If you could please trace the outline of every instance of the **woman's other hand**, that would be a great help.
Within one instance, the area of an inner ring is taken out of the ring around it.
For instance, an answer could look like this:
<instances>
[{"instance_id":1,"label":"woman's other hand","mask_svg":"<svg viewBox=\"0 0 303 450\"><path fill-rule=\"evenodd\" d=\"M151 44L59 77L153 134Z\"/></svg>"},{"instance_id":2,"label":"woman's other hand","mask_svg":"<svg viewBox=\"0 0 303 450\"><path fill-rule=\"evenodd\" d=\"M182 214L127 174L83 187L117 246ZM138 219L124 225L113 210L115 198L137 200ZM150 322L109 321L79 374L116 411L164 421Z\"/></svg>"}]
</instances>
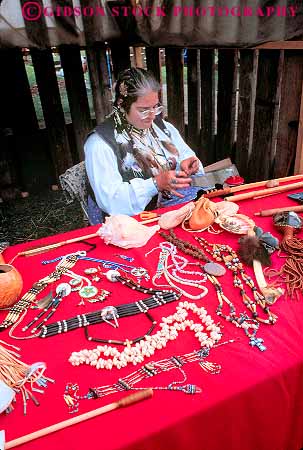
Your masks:
<instances>
[{"instance_id":1,"label":"woman's other hand","mask_svg":"<svg viewBox=\"0 0 303 450\"><path fill-rule=\"evenodd\" d=\"M187 175L185 176L190 176L198 172L199 170L200 162L199 160L195 155L184 160L180 163L181 170Z\"/></svg>"},{"instance_id":2,"label":"woman's other hand","mask_svg":"<svg viewBox=\"0 0 303 450\"><path fill-rule=\"evenodd\" d=\"M157 175L153 178L156 180L159 191L168 191L173 194L181 198L185 197L176 190L186 188L191 185L192 180L187 175L184 171L177 171L171 170L169 171L162 171Z\"/></svg>"}]
</instances>

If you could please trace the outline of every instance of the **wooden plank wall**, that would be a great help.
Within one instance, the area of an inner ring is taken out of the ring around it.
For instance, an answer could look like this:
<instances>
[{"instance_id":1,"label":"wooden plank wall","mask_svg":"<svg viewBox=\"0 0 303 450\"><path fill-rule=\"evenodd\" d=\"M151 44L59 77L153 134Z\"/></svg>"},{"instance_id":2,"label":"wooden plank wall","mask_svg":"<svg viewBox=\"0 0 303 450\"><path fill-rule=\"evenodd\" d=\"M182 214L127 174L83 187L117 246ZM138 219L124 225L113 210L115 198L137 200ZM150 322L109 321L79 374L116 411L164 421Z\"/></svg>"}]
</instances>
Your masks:
<instances>
[{"instance_id":1,"label":"wooden plank wall","mask_svg":"<svg viewBox=\"0 0 303 450\"><path fill-rule=\"evenodd\" d=\"M238 50L188 49L185 62L183 56L183 49L171 47L161 51L157 48L131 49L134 57L130 58L130 48L116 43L107 47L103 44L95 44L86 50L89 75L95 118L92 119L89 107L87 89L84 78L79 47L63 46L56 50L60 55L68 98L72 124L67 124L64 116L53 58L52 51L34 49L30 52L35 73L46 126L46 131L39 130L21 51L16 49L2 50L0 56L8 62L6 71L1 72L0 94L2 99L0 110L0 174L6 184L18 185L21 190L41 188L41 178L27 175L23 164L28 146L28 156L33 142L38 142L42 163L47 169L48 184L56 183L58 175L74 164L83 159L83 142L88 131L97 123L101 123L112 108L112 86L120 70L135 65L151 69L162 84L162 94L166 93L166 107L168 119L174 124L205 165L230 156L247 182L285 176L303 171L303 48L290 49L266 48ZM31 164L29 155L27 164Z\"/></svg>"}]
</instances>

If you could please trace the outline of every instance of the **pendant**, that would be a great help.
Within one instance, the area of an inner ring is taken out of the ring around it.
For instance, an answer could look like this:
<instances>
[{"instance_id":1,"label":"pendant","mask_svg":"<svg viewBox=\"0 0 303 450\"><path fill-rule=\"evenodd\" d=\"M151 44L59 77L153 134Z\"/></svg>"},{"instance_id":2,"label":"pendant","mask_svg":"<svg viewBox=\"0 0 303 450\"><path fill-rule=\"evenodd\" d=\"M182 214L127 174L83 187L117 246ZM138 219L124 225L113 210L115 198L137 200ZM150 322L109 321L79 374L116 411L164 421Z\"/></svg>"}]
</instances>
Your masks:
<instances>
[{"instance_id":1,"label":"pendant","mask_svg":"<svg viewBox=\"0 0 303 450\"><path fill-rule=\"evenodd\" d=\"M60 283L56 288L56 293L57 295L61 295L63 297L69 295L71 293L72 289L70 285L71 284L65 283Z\"/></svg>"},{"instance_id":2,"label":"pendant","mask_svg":"<svg viewBox=\"0 0 303 450\"><path fill-rule=\"evenodd\" d=\"M103 308L101 312L101 316L103 320L103 321L107 323L115 328L117 328L119 327L117 319L118 318L118 314L117 309L113 306L108 306L104 308ZM109 322L114 319L114 323Z\"/></svg>"},{"instance_id":3,"label":"pendant","mask_svg":"<svg viewBox=\"0 0 303 450\"><path fill-rule=\"evenodd\" d=\"M211 262L207 262L203 267L204 271L209 275L216 276L222 276L226 273L226 269L221 265L217 263Z\"/></svg>"},{"instance_id":4,"label":"pendant","mask_svg":"<svg viewBox=\"0 0 303 450\"><path fill-rule=\"evenodd\" d=\"M84 270L84 272L86 275L90 275L95 274L99 271L98 270L97 268L88 268Z\"/></svg>"},{"instance_id":5,"label":"pendant","mask_svg":"<svg viewBox=\"0 0 303 450\"><path fill-rule=\"evenodd\" d=\"M249 346L250 345L257 348L261 351L263 352L264 351L267 349L265 345L263 344L264 340L262 338L258 338L255 336L254 336L250 338Z\"/></svg>"},{"instance_id":6,"label":"pendant","mask_svg":"<svg viewBox=\"0 0 303 450\"><path fill-rule=\"evenodd\" d=\"M110 270L105 273L107 279L112 282L116 282L117 281L117 277L121 276L120 275L120 273L116 270Z\"/></svg>"},{"instance_id":7,"label":"pendant","mask_svg":"<svg viewBox=\"0 0 303 450\"><path fill-rule=\"evenodd\" d=\"M87 299L90 298L95 297L98 292L98 289L94 286L84 286L84 287L80 289L79 294L80 297L83 298Z\"/></svg>"},{"instance_id":8,"label":"pendant","mask_svg":"<svg viewBox=\"0 0 303 450\"><path fill-rule=\"evenodd\" d=\"M131 270L131 274L136 277L138 278L142 278L143 276L147 281L149 278L148 272L145 268L139 267L140 268L135 268Z\"/></svg>"}]
</instances>

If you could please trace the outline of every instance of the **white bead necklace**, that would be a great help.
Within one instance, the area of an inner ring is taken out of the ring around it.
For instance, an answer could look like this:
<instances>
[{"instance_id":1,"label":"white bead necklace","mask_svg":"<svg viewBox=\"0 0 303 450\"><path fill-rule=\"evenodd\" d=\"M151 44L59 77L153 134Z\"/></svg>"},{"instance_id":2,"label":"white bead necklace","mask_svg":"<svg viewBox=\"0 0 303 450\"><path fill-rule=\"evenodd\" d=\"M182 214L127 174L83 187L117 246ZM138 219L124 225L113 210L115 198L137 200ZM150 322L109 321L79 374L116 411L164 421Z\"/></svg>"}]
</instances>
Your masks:
<instances>
[{"instance_id":1,"label":"white bead necklace","mask_svg":"<svg viewBox=\"0 0 303 450\"><path fill-rule=\"evenodd\" d=\"M134 365L143 362L144 358L152 356L156 351L166 347L168 342L177 339L179 333L188 329L194 332L201 346L211 348L221 339L221 332L219 326L215 324L213 320L204 307L199 308L196 304L185 301L179 303L174 314L163 318L160 324L160 330L152 336L147 336L143 339L134 345L129 344L121 353L116 347L105 345L100 345L96 348L92 350L85 349L71 354L69 361L72 365L77 366L84 364L90 365L99 369L111 369L115 367L119 369L126 366L131 363ZM192 311L200 319L200 323L196 323L192 320L188 320L188 311ZM100 357L102 353L107 359Z\"/></svg>"},{"instance_id":2,"label":"white bead necklace","mask_svg":"<svg viewBox=\"0 0 303 450\"><path fill-rule=\"evenodd\" d=\"M200 272L194 271L186 271L183 269L190 264L186 258L178 255L176 247L172 244L168 243L162 243L159 247L161 250L156 272L152 279L153 285L161 287L166 286L157 283L157 280L163 275L170 286L178 291L186 297L192 300L198 300L204 297L208 293L208 289L200 284L203 283L207 280L206 276ZM182 289L174 284L173 281L185 285L197 288L203 292L198 295L193 295ZM199 275L199 279L195 281L189 279L185 279L179 276L176 272L192 275ZM168 259L170 255L173 263L173 264L169 266ZM145 254L146 256L156 249L156 248ZM173 267L172 274L168 271Z\"/></svg>"}]
</instances>

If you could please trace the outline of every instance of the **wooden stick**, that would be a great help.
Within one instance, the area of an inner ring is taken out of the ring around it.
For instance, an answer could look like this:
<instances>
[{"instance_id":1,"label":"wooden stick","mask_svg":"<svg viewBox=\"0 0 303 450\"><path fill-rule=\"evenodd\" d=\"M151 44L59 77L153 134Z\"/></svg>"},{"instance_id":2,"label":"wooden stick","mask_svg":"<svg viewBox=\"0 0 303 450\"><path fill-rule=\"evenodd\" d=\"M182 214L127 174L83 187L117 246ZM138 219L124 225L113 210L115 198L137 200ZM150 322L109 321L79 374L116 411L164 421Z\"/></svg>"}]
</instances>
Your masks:
<instances>
[{"instance_id":1,"label":"wooden stick","mask_svg":"<svg viewBox=\"0 0 303 450\"><path fill-rule=\"evenodd\" d=\"M283 186L273 187L275 188L270 188L258 191L253 191L242 194L237 195L230 197L225 198L226 201L230 201L235 202L247 199L250 199L260 195L260 196L265 195L276 194L294 189L303 187L303 182L297 182L299 183L295 183Z\"/></svg>"},{"instance_id":2,"label":"wooden stick","mask_svg":"<svg viewBox=\"0 0 303 450\"><path fill-rule=\"evenodd\" d=\"M275 192L271 193L269 193L261 195L255 195L253 198L252 196L253 200L255 200L265 198L269 196L274 195L277 193Z\"/></svg>"},{"instance_id":3,"label":"wooden stick","mask_svg":"<svg viewBox=\"0 0 303 450\"><path fill-rule=\"evenodd\" d=\"M227 187L221 190L210 192L203 195L207 198L212 198L217 196L221 196L228 195L228 194L238 192L249 189L254 188L265 186L270 181L275 181L279 182L288 181L292 181L303 178L303 174L298 174L300 175L295 175L287 177L275 179L276 180L269 180L250 183L232 187Z\"/></svg>"},{"instance_id":4,"label":"wooden stick","mask_svg":"<svg viewBox=\"0 0 303 450\"><path fill-rule=\"evenodd\" d=\"M299 205L295 206L289 206L277 208L272 209L262 210L253 214L256 216L260 216L262 217L271 216L277 213L282 212L294 211L297 212L303 212L303 205Z\"/></svg>"},{"instance_id":5,"label":"wooden stick","mask_svg":"<svg viewBox=\"0 0 303 450\"><path fill-rule=\"evenodd\" d=\"M265 186L270 181L282 182L285 181L294 181L303 178L303 174L297 174L299 175L295 175L276 179L272 180L268 180L250 183L238 186L231 187L231 192L237 192L248 189Z\"/></svg>"},{"instance_id":6,"label":"wooden stick","mask_svg":"<svg viewBox=\"0 0 303 450\"><path fill-rule=\"evenodd\" d=\"M39 253L53 249L59 247L72 243L93 238L99 236L98 232L95 233L63 241L45 246L21 252L16 255L17 256L32 256Z\"/></svg>"},{"instance_id":7,"label":"wooden stick","mask_svg":"<svg viewBox=\"0 0 303 450\"><path fill-rule=\"evenodd\" d=\"M94 410L66 420L34 432L13 440L9 441L5 446L5 450L12 448L33 440L52 433L92 418L106 413L122 407L126 407L138 402L152 397L153 393L153 389L147 389L127 396L118 401L104 406Z\"/></svg>"},{"instance_id":8,"label":"wooden stick","mask_svg":"<svg viewBox=\"0 0 303 450\"><path fill-rule=\"evenodd\" d=\"M141 224L146 224L158 221L160 217L160 216L150 219L148 219L138 222Z\"/></svg>"}]
</instances>

